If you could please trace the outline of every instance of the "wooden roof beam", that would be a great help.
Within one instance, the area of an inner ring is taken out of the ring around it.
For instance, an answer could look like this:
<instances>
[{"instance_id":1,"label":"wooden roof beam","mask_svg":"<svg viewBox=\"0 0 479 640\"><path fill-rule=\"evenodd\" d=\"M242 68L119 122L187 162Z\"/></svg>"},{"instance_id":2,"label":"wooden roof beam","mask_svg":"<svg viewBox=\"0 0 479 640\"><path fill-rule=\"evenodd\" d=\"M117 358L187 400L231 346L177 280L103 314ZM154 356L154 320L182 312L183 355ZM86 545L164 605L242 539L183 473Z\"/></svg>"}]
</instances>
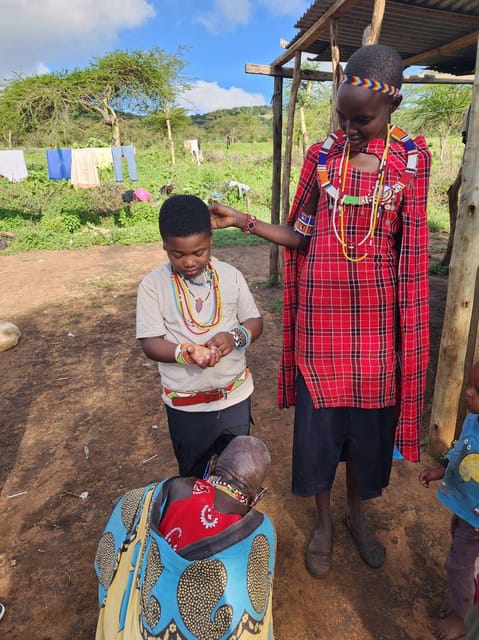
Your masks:
<instances>
[{"instance_id":1,"label":"wooden roof beam","mask_svg":"<svg viewBox=\"0 0 479 640\"><path fill-rule=\"evenodd\" d=\"M274 67L281 66L295 57L296 52L303 51L312 43L317 39L319 35L329 29L329 22L333 17L337 17L347 12L360 2L360 0L336 0L326 12L308 29L294 42L289 49L270 64Z\"/></svg>"},{"instance_id":2,"label":"wooden roof beam","mask_svg":"<svg viewBox=\"0 0 479 640\"><path fill-rule=\"evenodd\" d=\"M245 65L245 72L251 74L273 76L288 78L293 78L294 69L290 67L275 67L271 65L262 65L249 63ZM332 80L332 72L318 71L310 69L301 69L301 80L330 81Z\"/></svg>"},{"instance_id":3,"label":"wooden roof beam","mask_svg":"<svg viewBox=\"0 0 479 640\"><path fill-rule=\"evenodd\" d=\"M472 84L474 80L474 75L456 76L449 74L430 73L426 72L423 74L404 76L403 84ZM290 67L274 67L271 65L262 65L249 63L245 65L245 72L250 74L263 75L286 78L293 78L294 70ZM301 79L315 81L332 81L333 77L331 72L311 70L312 69L301 69Z\"/></svg>"},{"instance_id":4,"label":"wooden roof beam","mask_svg":"<svg viewBox=\"0 0 479 640\"><path fill-rule=\"evenodd\" d=\"M446 55L457 51L478 42L479 35L479 31L475 31L465 36L435 48L410 57L403 60L405 67L416 65L424 65L429 60L438 55Z\"/></svg>"}]
</instances>

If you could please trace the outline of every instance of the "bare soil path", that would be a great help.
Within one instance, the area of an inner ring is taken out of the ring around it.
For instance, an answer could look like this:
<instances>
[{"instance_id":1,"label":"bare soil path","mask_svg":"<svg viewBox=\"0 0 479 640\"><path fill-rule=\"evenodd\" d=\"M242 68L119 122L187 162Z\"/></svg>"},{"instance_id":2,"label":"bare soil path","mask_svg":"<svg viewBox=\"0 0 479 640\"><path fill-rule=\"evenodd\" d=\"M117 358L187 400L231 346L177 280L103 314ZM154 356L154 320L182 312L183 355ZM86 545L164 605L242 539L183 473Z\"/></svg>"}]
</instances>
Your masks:
<instances>
[{"instance_id":1,"label":"bare soil path","mask_svg":"<svg viewBox=\"0 0 479 640\"><path fill-rule=\"evenodd\" d=\"M92 640L97 616L96 578L92 567L97 540L116 499L124 491L175 474L176 467L166 427L155 366L144 357L134 338L136 286L143 275L166 258L159 243L135 247L114 246L75 252L40 252L0 257L3 286L0 295L0 318L17 323L23 334L16 348L0 353L0 539L0 599L8 609L0 625L0 637L12 640ZM388 551L385 567L375 571L364 566L344 525L344 476L341 468L334 491L335 546L332 572L326 579L316 580L305 571L304 554L314 523L313 500L292 497L290 490L290 459L293 412L276 409L276 380L281 338L280 290L264 287L268 272L268 246L216 250L215 255L240 267L250 284L266 321L264 335L249 351L249 361L257 384L253 402L254 434L264 439L273 454L273 469L269 481L270 491L261 505L276 525L278 540L274 601L275 627L279 640L421 640L432 638L428 631L429 615L439 608L445 583L443 565L449 539L447 511L436 502L435 489L423 490L417 479L421 467L429 461L426 453L421 466L395 461L391 482L382 499L370 502L368 517ZM431 281L431 320L432 352L424 423L427 428L446 293L446 279L432 276ZM445 244L445 237L439 239L439 252ZM88 491L86 500L77 496Z\"/></svg>"}]
</instances>

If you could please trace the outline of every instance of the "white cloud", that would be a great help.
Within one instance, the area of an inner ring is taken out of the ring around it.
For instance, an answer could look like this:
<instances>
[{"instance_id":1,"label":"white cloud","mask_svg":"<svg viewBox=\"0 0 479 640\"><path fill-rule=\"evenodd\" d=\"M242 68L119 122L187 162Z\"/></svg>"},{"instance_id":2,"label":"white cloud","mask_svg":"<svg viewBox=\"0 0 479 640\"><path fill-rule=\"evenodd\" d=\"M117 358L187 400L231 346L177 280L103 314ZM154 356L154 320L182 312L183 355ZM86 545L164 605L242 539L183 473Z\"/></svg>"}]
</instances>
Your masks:
<instances>
[{"instance_id":1,"label":"white cloud","mask_svg":"<svg viewBox=\"0 0 479 640\"><path fill-rule=\"evenodd\" d=\"M181 105L191 113L205 113L219 109L225 109L242 106L260 106L266 104L265 100L263 95L258 93L249 93L237 87L231 87L227 89L221 87L215 82L197 81L189 90L184 93L180 101Z\"/></svg>"},{"instance_id":2,"label":"white cloud","mask_svg":"<svg viewBox=\"0 0 479 640\"><path fill-rule=\"evenodd\" d=\"M253 12L258 2L264 6L274 15L292 15L296 16L301 15L305 12L311 2L307 0L214 0L213 7L211 10L197 14L196 21L204 26L210 33L215 34L227 31L232 31L238 26L243 26L249 23Z\"/></svg>"},{"instance_id":3,"label":"white cloud","mask_svg":"<svg viewBox=\"0 0 479 640\"><path fill-rule=\"evenodd\" d=\"M155 15L151 0L124 0L120 1L104 0L23 0L0 0L1 17L0 22L0 38L2 53L0 60L0 80L15 73L26 74L35 73L50 66L67 68L74 61L86 56L88 62L98 51L100 55L115 45L120 30L136 28Z\"/></svg>"},{"instance_id":4,"label":"white cloud","mask_svg":"<svg viewBox=\"0 0 479 640\"><path fill-rule=\"evenodd\" d=\"M203 25L210 33L215 34L233 30L236 26L248 24L251 16L251 0L214 0L214 5L212 10L207 12L197 14L196 21Z\"/></svg>"}]
</instances>

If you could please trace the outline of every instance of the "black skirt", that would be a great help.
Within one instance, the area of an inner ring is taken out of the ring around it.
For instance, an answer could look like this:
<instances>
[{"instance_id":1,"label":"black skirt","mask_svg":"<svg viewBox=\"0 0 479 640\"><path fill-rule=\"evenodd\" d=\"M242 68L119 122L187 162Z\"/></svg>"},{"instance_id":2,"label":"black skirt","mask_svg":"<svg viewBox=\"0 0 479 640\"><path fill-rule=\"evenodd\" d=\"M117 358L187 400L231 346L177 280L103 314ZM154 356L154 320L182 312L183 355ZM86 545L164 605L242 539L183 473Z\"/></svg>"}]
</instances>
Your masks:
<instances>
[{"instance_id":1,"label":"black skirt","mask_svg":"<svg viewBox=\"0 0 479 640\"><path fill-rule=\"evenodd\" d=\"M377 497L388 484L392 465L395 432L397 424L397 412L395 407L368 409L350 407L314 408L312 400L302 375L298 374L295 408L292 471L292 493L299 496L312 496L320 492L331 489L339 462L346 461L353 465L359 494L364 499Z\"/></svg>"}]
</instances>

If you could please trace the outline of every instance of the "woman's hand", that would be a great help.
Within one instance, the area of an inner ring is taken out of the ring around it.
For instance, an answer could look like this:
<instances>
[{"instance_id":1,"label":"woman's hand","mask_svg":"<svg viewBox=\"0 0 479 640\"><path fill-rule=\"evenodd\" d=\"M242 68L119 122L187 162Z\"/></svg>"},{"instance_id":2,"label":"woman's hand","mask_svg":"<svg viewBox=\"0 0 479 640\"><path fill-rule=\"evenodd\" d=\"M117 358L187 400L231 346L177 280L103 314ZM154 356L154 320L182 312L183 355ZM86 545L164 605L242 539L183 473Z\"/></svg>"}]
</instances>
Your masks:
<instances>
[{"instance_id":1,"label":"woman's hand","mask_svg":"<svg viewBox=\"0 0 479 640\"><path fill-rule=\"evenodd\" d=\"M220 204L209 205L210 217L213 230L214 229L219 229L229 227L231 226L241 228L243 227L246 221L246 214L243 213L227 205Z\"/></svg>"}]
</instances>

